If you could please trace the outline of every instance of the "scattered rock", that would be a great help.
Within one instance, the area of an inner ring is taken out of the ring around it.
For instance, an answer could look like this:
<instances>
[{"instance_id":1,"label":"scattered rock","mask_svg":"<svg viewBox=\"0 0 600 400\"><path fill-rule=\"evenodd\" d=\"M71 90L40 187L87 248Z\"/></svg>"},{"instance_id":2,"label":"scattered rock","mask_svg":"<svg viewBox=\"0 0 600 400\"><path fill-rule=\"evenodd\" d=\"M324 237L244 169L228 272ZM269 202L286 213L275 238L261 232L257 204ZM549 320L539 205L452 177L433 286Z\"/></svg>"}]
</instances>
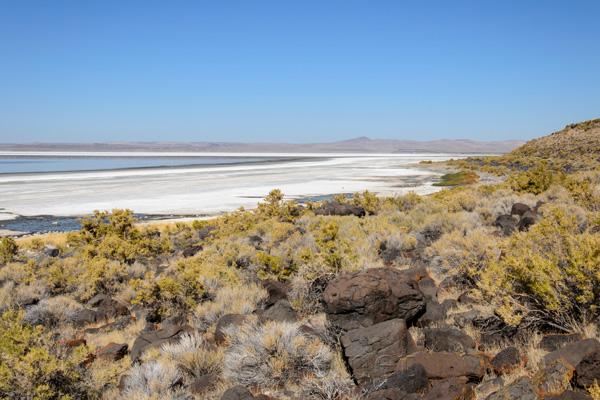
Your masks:
<instances>
[{"instance_id":1,"label":"scattered rock","mask_svg":"<svg viewBox=\"0 0 600 400\"><path fill-rule=\"evenodd\" d=\"M435 353L417 352L399 360L395 370L404 370L415 364L419 363L424 366L430 379L441 379L465 376L471 381L478 381L482 379L486 371L489 360L489 356L482 354L460 356L455 354L447 353Z\"/></svg>"},{"instance_id":2,"label":"scattered rock","mask_svg":"<svg viewBox=\"0 0 600 400\"><path fill-rule=\"evenodd\" d=\"M429 380L425 368L420 364L414 364L405 370L397 371L386 377L378 378L368 384L365 388L366 392L373 388L377 388L380 390L392 389L401 391L405 394L412 393L421 393L427 390L430 386Z\"/></svg>"},{"instance_id":3,"label":"scattered rock","mask_svg":"<svg viewBox=\"0 0 600 400\"><path fill-rule=\"evenodd\" d=\"M508 236L512 235L516 230L517 222L515 218L510 215L499 215L496 219L492 225L501 229L503 235Z\"/></svg>"},{"instance_id":4,"label":"scattered rock","mask_svg":"<svg viewBox=\"0 0 600 400\"><path fill-rule=\"evenodd\" d=\"M456 326L463 328L468 324L472 324L475 318L476 318L481 314L480 311L476 310L470 310L470 311L459 313L449 315L453 317L454 317L454 321Z\"/></svg>"},{"instance_id":5,"label":"scattered rock","mask_svg":"<svg viewBox=\"0 0 600 400\"><path fill-rule=\"evenodd\" d=\"M220 400L253 400L256 398L252 394L245 386L237 385L227 390L223 395Z\"/></svg>"},{"instance_id":6,"label":"scattered rock","mask_svg":"<svg viewBox=\"0 0 600 400\"><path fill-rule=\"evenodd\" d=\"M59 254L59 250L57 247L49 245L45 245L42 251L42 255L43 254L46 256L51 257L53 258L58 256Z\"/></svg>"},{"instance_id":7,"label":"scattered rock","mask_svg":"<svg viewBox=\"0 0 600 400\"><path fill-rule=\"evenodd\" d=\"M511 215L515 215L522 216L525 212L530 211L531 211L531 208L527 205L523 203L514 203L511 209Z\"/></svg>"},{"instance_id":8,"label":"scattered rock","mask_svg":"<svg viewBox=\"0 0 600 400\"><path fill-rule=\"evenodd\" d=\"M209 226L207 226L197 230L196 232L199 240L202 241L206 240L208 238L212 235L212 230L213 232L216 228Z\"/></svg>"},{"instance_id":9,"label":"scattered rock","mask_svg":"<svg viewBox=\"0 0 600 400\"><path fill-rule=\"evenodd\" d=\"M416 281L406 278L396 270L388 268L375 268L339 276L330 282L323 294L325 308L329 321L334 325L346 331L363 327L367 327L384 321L396 318L402 318L410 325L425 311L426 303L425 297L419 289Z\"/></svg>"},{"instance_id":10,"label":"scattered rock","mask_svg":"<svg viewBox=\"0 0 600 400\"><path fill-rule=\"evenodd\" d=\"M272 306L280 300L288 299L287 295L292 290L291 286L271 279L261 281L262 287L267 290L269 296L265 306Z\"/></svg>"},{"instance_id":11,"label":"scattered rock","mask_svg":"<svg viewBox=\"0 0 600 400\"><path fill-rule=\"evenodd\" d=\"M407 329L405 322L400 319L394 319L371 326L349 331L341 337L341 342L345 356L356 381L361 384L394 371L397 363L400 359L416 350L416 345Z\"/></svg>"},{"instance_id":12,"label":"scattered rock","mask_svg":"<svg viewBox=\"0 0 600 400\"><path fill-rule=\"evenodd\" d=\"M450 275L445 278L442 281L438 286L439 288L444 289L448 289L458 287L462 287L468 284L468 281L463 277L459 275Z\"/></svg>"},{"instance_id":13,"label":"scattered rock","mask_svg":"<svg viewBox=\"0 0 600 400\"><path fill-rule=\"evenodd\" d=\"M537 392L531 385L529 378L524 377L515 381L509 385L504 387L498 391L491 394L485 400L537 400L538 396Z\"/></svg>"},{"instance_id":14,"label":"scattered rock","mask_svg":"<svg viewBox=\"0 0 600 400\"><path fill-rule=\"evenodd\" d=\"M490 368L495 372L499 374L508 374L517 368L524 365L526 360L523 355L523 358L519 351L516 347L508 347L501 351L494 357L492 359L490 363Z\"/></svg>"},{"instance_id":15,"label":"scattered rock","mask_svg":"<svg viewBox=\"0 0 600 400\"><path fill-rule=\"evenodd\" d=\"M445 314L448 314L449 311L453 309L457 309L458 308L458 304L457 300L451 299L445 299L441 304L441 306Z\"/></svg>"},{"instance_id":16,"label":"scattered rock","mask_svg":"<svg viewBox=\"0 0 600 400\"><path fill-rule=\"evenodd\" d=\"M571 390L566 390L560 394L554 395L543 396L543 400L591 400L592 396L588 395L588 394L576 392Z\"/></svg>"},{"instance_id":17,"label":"scattered rock","mask_svg":"<svg viewBox=\"0 0 600 400\"><path fill-rule=\"evenodd\" d=\"M234 326L239 326L243 324L247 320L247 316L242 314L226 314L221 317L218 322L215 329L214 338L217 343L225 343L227 338L224 332L227 327Z\"/></svg>"},{"instance_id":18,"label":"scattered rock","mask_svg":"<svg viewBox=\"0 0 600 400\"><path fill-rule=\"evenodd\" d=\"M543 365L549 365L561 358L563 358L571 365L577 366L582 360L586 354L600 350L600 342L595 339L586 339L581 341L569 344L550 353L543 357Z\"/></svg>"},{"instance_id":19,"label":"scattered rock","mask_svg":"<svg viewBox=\"0 0 600 400\"><path fill-rule=\"evenodd\" d=\"M582 388L589 387L593 385L595 380L600 382L600 351L594 351L586 354L580 362L575 366L576 374L575 372L576 380L575 378L576 385Z\"/></svg>"},{"instance_id":20,"label":"scattered rock","mask_svg":"<svg viewBox=\"0 0 600 400\"><path fill-rule=\"evenodd\" d=\"M105 320L105 315L102 313L95 310L87 309L82 309L77 311L72 315L71 320L73 327L78 328Z\"/></svg>"},{"instance_id":21,"label":"scattered rock","mask_svg":"<svg viewBox=\"0 0 600 400\"><path fill-rule=\"evenodd\" d=\"M438 291L438 287L436 285L434 280L430 277L426 277L417 281L419 288L428 300L437 300Z\"/></svg>"},{"instance_id":22,"label":"scattered rock","mask_svg":"<svg viewBox=\"0 0 600 400\"><path fill-rule=\"evenodd\" d=\"M464 292L457 298L457 302L463 305L467 305L474 304L476 303L475 299L470 296L470 292L466 291L468 292Z\"/></svg>"},{"instance_id":23,"label":"scattered rock","mask_svg":"<svg viewBox=\"0 0 600 400\"><path fill-rule=\"evenodd\" d=\"M560 394L567 388L575 370L565 359L562 358L555 361L548 366L539 370L531 379L531 385L537 390L540 395L553 394Z\"/></svg>"},{"instance_id":24,"label":"scattered rock","mask_svg":"<svg viewBox=\"0 0 600 400\"><path fill-rule=\"evenodd\" d=\"M59 341L55 343L58 345L63 346L67 348L72 348L80 346L86 346L86 340L84 339L70 339L72 340Z\"/></svg>"},{"instance_id":25,"label":"scattered rock","mask_svg":"<svg viewBox=\"0 0 600 400\"><path fill-rule=\"evenodd\" d=\"M446 314L441 306L437 300L429 300L426 305L426 309L425 313L418 318L416 325L420 327L424 327L436 324L442 323L446 318Z\"/></svg>"},{"instance_id":26,"label":"scattered rock","mask_svg":"<svg viewBox=\"0 0 600 400\"><path fill-rule=\"evenodd\" d=\"M413 393L409 394L399 389L382 389L384 390L379 390L372 393L366 398L369 400L416 400L422 398L417 394Z\"/></svg>"},{"instance_id":27,"label":"scattered rock","mask_svg":"<svg viewBox=\"0 0 600 400\"><path fill-rule=\"evenodd\" d=\"M336 201L330 201L325 203L319 207L314 211L315 215L329 215L346 216L353 215L358 217L362 217L366 215L365 209L362 207Z\"/></svg>"},{"instance_id":28,"label":"scattered rock","mask_svg":"<svg viewBox=\"0 0 600 400\"><path fill-rule=\"evenodd\" d=\"M92 298L87 304L88 307L96 308L96 311L104 315L104 318L114 318L130 314L129 309L125 305L102 294L99 294Z\"/></svg>"},{"instance_id":29,"label":"scattered rock","mask_svg":"<svg viewBox=\"0 0 600 400\"><path fill-rule=\"evenodd\" d=\"M117 361L123 358L127 354L128 350L128 344L124 343L122 344L118 344L112 342L100 349L95 352L95 356L98 358L103 358L107 359L111 361Z\"/></svg>"},{"instance_id":30,"label":"scattered rock","mask_svg":"<svg viewBox=\"0 0 600 400\"><path fill-rule=\"evenodd\" d=\"M475 400L474 384L468 382L467 378L463 377L458 377L456 378L445 379L434 382L432 388L421 397L421 399L430 400Z\"/></svg>"},{"instance_id":31,"label":"scattered rock","mask_svg":"<svg viewBox=\"0 0 600 400\"><path fill-rule=\"evenodd\" d=\"M190 392L195 395L201 396L208 392L209 392L215 388L220 378L218 374L211 374L203 375L190 384Z\"/></svg>"},{"instance_id":32,"label":"scattered rock","mask_svg":"<svg viewBox=\"0 0 600 400\"><path fill-rule=\"evenodd\" d=\"M540 342L538 347L546 351L551 352L572 343L578 342L584 339L583 335L579 333L572 333L568 334L552 334L544 336Z\"/></svg>"},{"instance_id":33,"label":"scattered rock","mask_svg":"<svg viewBox=\"0 0 600 400\"><path fill-rule=\"evenodd\" d=\"M434 352L450 352L463 354L470 350L475 348L475 341L469 336L456 328L448 327L443 327L441 328L427 328L423 330L425 340L424 344L426 348Z\"/></svg>"},{"instance_id":34,"label":"scattered rock","mask_svg":"<svg viewBox=\"0 0 600 400\"><path fill-rule=\"evenodd\" d=\"M185 333L190 333L194 331L191 327L186 325L187 326L170 326L165 329L161 329L156 331L143 334L137 337L132 347L130 355L132 361L137 362L144 351L153 348L158 347L166 343L170 343L178 341L181 336Z\"/></svg>"},{"instance_id":35,"label":"scattered rock","mask_svg":"<svg viewBox=\"0 0 600 400\"><path fill-rule=\"evenodd\" d=\"M537 219L536 215L531 211L527 211L522 215L517 227L519 231L524 231L528 230L530 226L534 225Z\"/></svg>"},{"instance_id":36,"label":"scattered rock","mask_svg":"<svg viewBox=\"0 0 600 400\"><path fill-rule=\"evenodd\" d=\"M261 316L261 320L265 321L267 320L271 320L279 322L294 322L298 320L300 315L296 312L287 299L280 300L271 307L264 312Z\"/></svg>"},{"instance_id":37,"label":"scattered rock","mask_svg":"<svg viewBox=\"0 0 600 400\"><path fill-rule=\"evenodd\" d=\"M192 257L194 256L201 251L202 251L203 247L199 245L194 246L188 247L183 250L182 255L185 258Z\"/></svg>"}]
</instances>

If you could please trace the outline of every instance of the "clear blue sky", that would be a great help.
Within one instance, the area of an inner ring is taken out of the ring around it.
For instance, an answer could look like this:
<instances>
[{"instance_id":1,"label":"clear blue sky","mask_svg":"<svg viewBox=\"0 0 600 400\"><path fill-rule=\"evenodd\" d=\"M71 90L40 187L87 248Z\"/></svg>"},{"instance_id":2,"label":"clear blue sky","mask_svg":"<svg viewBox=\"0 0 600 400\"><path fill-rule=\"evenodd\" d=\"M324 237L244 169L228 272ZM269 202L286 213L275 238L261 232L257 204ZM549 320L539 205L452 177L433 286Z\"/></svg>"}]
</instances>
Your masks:
<instances>
[{"instance_id":1,"label":"clear blue sky","mask_svg":"<svg viewBox=\"0 0 600 400\"><path fill-rule=\"evenodd\" d=\"M0 0L0 142L199 141L327 142L358 137L428 140L465 138L477 140L532 139L563 128L566 124L600 117L600 1L356 1L290 0L190 1L22 1Z\"/></svg>"}]
</instances>

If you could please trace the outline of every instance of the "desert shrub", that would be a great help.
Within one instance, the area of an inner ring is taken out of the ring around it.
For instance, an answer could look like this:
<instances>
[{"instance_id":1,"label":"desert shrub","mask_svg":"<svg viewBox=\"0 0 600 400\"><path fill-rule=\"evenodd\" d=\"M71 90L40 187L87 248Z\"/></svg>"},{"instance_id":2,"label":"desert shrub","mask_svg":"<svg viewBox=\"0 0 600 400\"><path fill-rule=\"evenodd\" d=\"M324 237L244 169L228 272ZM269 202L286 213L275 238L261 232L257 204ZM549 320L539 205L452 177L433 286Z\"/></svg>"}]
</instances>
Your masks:
<instances>
[{"instance_id":1,"label":"desert shrub","mask_svg":"<svg viewBox=\"0 0 600 400\"><path fill-rule=\"evenodd\" d=\"M87 397L87 393L81 385L81 374L78 367L85 357L85 350L81 347L75 349L70 356L66 354L65 349L58 347L40 326L34 328L28 324L24 323L24 311L10 310L2 314L2 323L0 327L0 397L10 399L32 398L41 399L70 399Z\"/></svg>"},{"instance_id":2,"label":"desert shrub","mask_svg":"<svg viewBox=\"0 0 600 400\"><path fill-rule=\"evenodd\" d=\"M509 179L509 183L514 190L536 194L540 194L549 188L553 180L553 174L549 170L548 163L542 162L536 167L528 170L520 174L511 176Z\"/></svg>"},{"instance_id":3,"label":"desert shrub","mask_svg":"<svg viewBox=\"0 0 600 400\"><path fill-rule=\"evenodd\" d=\"M169 343L164 345L159 349L160 353L160 360L176 366L181 374L187 378L192 380L211 373L220 373L222 366L224 355L221 348L211 348L210 344L206 343L200 335L194 333L192 334L185 334L175 343Z\"/></svg>"},{"instance_id":4,"label":"desert shrub","mask_svg":"<svg viewBox=\"0 0 600 400\"><path fill-rule=\"evenodd\" d=\"M349 268L357 258L354 252L349 240L340 234L340 226L336 220L329 220L317 226L313 233L315 243L319 251L319 255L323 262L330 272L337 273Z\"/></svg>"},{"instance_id":5,"label":"desert shrub","mask_svg":"<svg viewBox=\"0 0 600 400\"><path fill-rule=\"evenodd\" d=\"M213 296L212 300L205 301L197 305L194 311L194 326L201 331L206 331L211 326L217 323L219 318L226 314L250 314L264 303L268 297L267 291L261 286L255 283L243 284L223 286L218 288Z\"/></svg>"},{"instance_id":6,"label":"desert shrub","mask_svg":"<svg viewBox=\"0 0 600 400\"><path fill-rule=\"evenodd\" d=\"M296 202L294 201L283 202L284 195L278 188L270 191L264 202L259 202L255 212L263 217L270 218L274 217L287 220L293 220L299 216L300 211Z\"/></svg>"},{"instance_id":7,"label":"desert shrub","mask_svg":"<svg viewBox=\"0 0 600 400\"><path fill-rule=\"evenodd\" d=\"M156 361L150 361L145 363L134 365L131 369L125 382L125 387L122 393L123 398L128 399L152 399L183 400L189 398L189 394L178 384L182 377L176 365L164 362Z\"/></svg>"},{"instance_id":8,"label":"desert shrub","mask_svg":"<svg viewBox=\"0 0 600 400\"><path fill-rule=\"evenodd\" d=\"M82 309L84 307L74 300L64 296L56 296L49 298L40 300L37 304L28 307L24 316L24 322L25 322L33 326L42 325L46 327L54 327L68 321L75 311Z\"/></svg>"},{"instance_id":9,"label":"desert shrub","mask_svg":"<svg viewBox=\"0 0 600 400\"><path fill-rule=\"evenodd\" d=\"M204 295L204 285L200 280L198 275L193 271L181 268L182 264L178 264L179 269L170 276L162 276L157 279L152 279L149 272L144 279L136 279L131 281L132 288L136 291L135 298L131 301L134 305L138 304L150 309L160 315L172 315L182 313L186 313L193 309Z\"/></svg>"},{"instance_id":10,"label":"desert shrub","mask_svg":"<svg viewBox=\"0 0 600 400\"><path fill-rule=\"evenodd\" d=\"M458 230L447 233L427 248L425 254L436 261L432 266L435 267L437 273L448 273L459 274L474 283L479 279L479 275L489 263L497 258L500 252L496 250L497 241L487 229L482 228L478 228L466 234Z\"/></svg>"},{"instance_id":11,"label":"desert shrub","mask_svg":"<svg viewBox=\"0 0 600 400\"><path fill-rule=\"evenodd\" d=\"M301 382L306 375L325 375L329 369L333 358L333 353L327 346L317 339L307 337L302 334L297 323L287 323L269 322L265 325L255 324L245 324L241 326L227 328L226 332L230 338L230 346L225 356L224 369L225 377L241 383L246 386L275 386Z\"/></svg>"},{"instance_id":12,"label":"desert shrub","mask_svg":"<svg viewBox=\"0 0 600 400\"><path fill-rule=\"evenodd\" d=\"M366 190L363 193L355 192L350 202L350 203L354 205L363 207L365 209L366 215L375 215L383 200L373 193Z\"/></svg>"},{"instance_id":13,"label":"desert shrub","mask_svg":"<svg viewBox=\"0 0 600 400\"><path fill-rule=\"evenodd\" d=\"M9 263L12 259L18 252L18 247L13 237L9 236L0 239L0 261L3 263Z\"/></svg>"},{"instance_id":14,"label":"desert shrub","mask_svg":"<svg viewBox=\"0 0 600 400\"><path fill-rule=\"evenodd\" d=\"M544 208L544 218L532 227L529 232L519 232L510 237L503 250L505 254L502 260L490 263L488 268L483 271L478 286L483 296L495 305L499 314L509 323L518 324L524 317L526 321L545 320L565 326L571 318L586 318L592 314L600 304L600 276L598 268L600 264L600 236L588 232L580 233L577 217L558 206Z\"/></svg>"}]
</instances>

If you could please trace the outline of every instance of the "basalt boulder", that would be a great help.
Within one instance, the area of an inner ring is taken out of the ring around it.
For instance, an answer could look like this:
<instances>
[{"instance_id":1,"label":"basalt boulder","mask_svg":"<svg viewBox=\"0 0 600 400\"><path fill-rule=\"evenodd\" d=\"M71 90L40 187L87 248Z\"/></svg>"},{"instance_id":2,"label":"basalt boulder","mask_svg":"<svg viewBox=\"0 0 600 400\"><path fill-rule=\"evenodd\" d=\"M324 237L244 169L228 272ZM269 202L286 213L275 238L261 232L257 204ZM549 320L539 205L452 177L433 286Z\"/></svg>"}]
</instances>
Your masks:
<instances>
[{"instance_id":1,"label":"basalt boulder","mask_svg":"<svg viewBox=\"0 0 600 400\"><path fill-rule=\"evenodd\" d=\"M369 382L376 378L395 371L396 365L401 358L416 351L416 346L402 319L394 319L371 326L350 331L341 337L341 342L345 356L354 377L359 384Z\"/></svg>"},{"instance_id":2,"label":"basalt boulder","mask_svg":"<svg viewBox=\"0 0 600 400\"><path fill-rule=\"evenodd\" d=\"M396 270L387 268L374 268L340 276L330 282L323 294L323 298L325 305L325 311L331 324L345 331L371 326L389 320L399 318L405 320L408 326L412 325L425 310L426 304L426 298L420 290L416 281L408 279Z\"/></svg>"}]
</instances>

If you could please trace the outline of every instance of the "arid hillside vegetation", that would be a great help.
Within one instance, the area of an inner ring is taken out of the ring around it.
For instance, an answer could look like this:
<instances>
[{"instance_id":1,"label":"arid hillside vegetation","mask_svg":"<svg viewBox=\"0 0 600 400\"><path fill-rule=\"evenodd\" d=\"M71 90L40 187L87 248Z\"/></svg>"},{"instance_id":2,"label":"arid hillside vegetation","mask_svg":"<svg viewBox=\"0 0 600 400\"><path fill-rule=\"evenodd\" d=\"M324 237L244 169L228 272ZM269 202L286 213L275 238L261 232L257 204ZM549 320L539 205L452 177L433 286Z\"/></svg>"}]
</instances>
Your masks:
<instances>
[{"instance_id":1,"label":"arid hillside vegetation","mask_svg":"<svg viewBox=\"0 0 600 400\"><path fill-rule=\"evenodd\" d=\"M82 220L82 230L65 234L0 240L0 398L77 399L464 399L600 399L600 344L598 333L600 298L600 172L593 162L599 120L569 126L566 130L529 143L507 156L456 162L448 172L457 173L461 184L428 196L409 194L385 198L366 192L328 202L300 204L284 201L281 191L274 189L255 210L242 210L211 219L154 226L139 225L130 210L102 211ZM480 174L510 172L494 185L478 183L472 170ZM584 140L589 142L590 153L580 153Z\"/></svg>"}]
</instances>

